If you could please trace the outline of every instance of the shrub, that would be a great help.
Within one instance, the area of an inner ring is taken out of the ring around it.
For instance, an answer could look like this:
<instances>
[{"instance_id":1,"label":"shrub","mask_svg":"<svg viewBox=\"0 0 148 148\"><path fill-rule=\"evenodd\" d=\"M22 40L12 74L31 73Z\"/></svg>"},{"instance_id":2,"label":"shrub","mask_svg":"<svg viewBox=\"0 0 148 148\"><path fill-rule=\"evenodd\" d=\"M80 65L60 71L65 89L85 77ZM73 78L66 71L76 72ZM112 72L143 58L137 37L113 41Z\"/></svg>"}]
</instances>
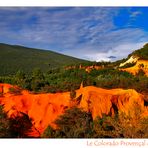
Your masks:
<instances>
[{"instance_id":1,"label":"shrub","mask_svg":"<svg viewBox=\"0 0 148 148\"><path fill-rule=\"evenodd\" d=\"M9 123L9 119L7 117L6 113L4 113L3 108L4 107L0 106L0 138L6 138L10 137L10 131L9 133L10 128Z\"/></svg>"},{"instance_id":2,"label":"shrub","mask_svg":"<svg viewBox=\"0 0 148 148\"><path fill-rule=\"evenodd\" d=\"M57 125L58 128L55 132L52 128L48 127L45 131L43 135L47 138L47 137L51 137L51 136L55 137L66 138L85 138L90 136L91 134L91 125L92 119L91 114L87 113L80 109L75 107L70 109L69 109L65 111L65 113L58 118L55 122L56 126Z\"/></svg>"},{"instance_id":3,"label":"shrub","mask_svg":"<svg viewBox=\"0 0 148 148\"><path fill-rule=\"evenodd\" d=\"M28 137L27 135L29 134L27 133L31 131L32 124L31 120L28 116L27 114L21 113L21 115L14 118L10 118L9 121L10 119L9 124L10 128L9 131L11 135L11 138L24 138Z\"/></svg>"},{"instance_id":4,"label":"shrub","mask_svg":"<svg viewBox=\"0 0 148 148\"><path fill-rule=\"evenodd\" d=\"M148 133L147 135L148 129L148 118L142 118L141 116L143 112L143 111L140 106L140 105L135 102L132 107L128 115L124 114L126 113L120 112L119 113L119 119L118 121L120 126L123 130L123 136L126 138L148 138Z\"/></svg>"}]
</instances>

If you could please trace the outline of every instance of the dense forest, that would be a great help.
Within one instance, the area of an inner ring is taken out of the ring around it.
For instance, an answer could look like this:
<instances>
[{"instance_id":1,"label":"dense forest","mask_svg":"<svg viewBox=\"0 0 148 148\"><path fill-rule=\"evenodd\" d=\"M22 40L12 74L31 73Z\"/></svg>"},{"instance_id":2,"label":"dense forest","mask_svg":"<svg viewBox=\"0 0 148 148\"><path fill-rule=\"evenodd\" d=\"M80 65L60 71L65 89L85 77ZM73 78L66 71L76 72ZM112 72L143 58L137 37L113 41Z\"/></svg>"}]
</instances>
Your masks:
<instances>
[{"instance_id":1,"label":"dense forest","mask_svg":"<svg viewBox=\"0 0 148 148\"><path fill-rule=\"evenodd\" d=\"M40 49L30 48L16 45L12 45L4 44L0 43L0 76L7 75L11 75L16 73L17 72L15 71L22 70L26 73L30 73L34 68L39 68L43 71L45 71L49 69L58 68L59 68L64 66L68 64L66 63L73 64L85 62L89 62L88 61L76 58L58 53L52 51Z\"/></svg>"}]
</instances>

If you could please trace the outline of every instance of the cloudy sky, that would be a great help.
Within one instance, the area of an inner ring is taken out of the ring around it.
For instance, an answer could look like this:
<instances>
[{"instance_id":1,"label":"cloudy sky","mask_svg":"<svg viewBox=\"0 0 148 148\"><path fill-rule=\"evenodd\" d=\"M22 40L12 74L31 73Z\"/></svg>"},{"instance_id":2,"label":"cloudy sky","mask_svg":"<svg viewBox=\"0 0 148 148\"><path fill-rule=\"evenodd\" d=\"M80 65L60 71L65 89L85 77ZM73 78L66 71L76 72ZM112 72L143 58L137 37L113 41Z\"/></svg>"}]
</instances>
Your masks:
<instances>
[{"instance_id":1,"label":"cloudy sky","mask_svg":"<svg viewBox=\"0 0 148 148\"><path fill-rule=\"evenodd\" d=\"M106 60L110 60L114 61L125 57L134 50L139 48L143 46L148 40L148 7L83 7L0 7L0 42L3 43L14 44L50 50L73 56L80 58L96 61Z\"/></svg>"}]
</instances>

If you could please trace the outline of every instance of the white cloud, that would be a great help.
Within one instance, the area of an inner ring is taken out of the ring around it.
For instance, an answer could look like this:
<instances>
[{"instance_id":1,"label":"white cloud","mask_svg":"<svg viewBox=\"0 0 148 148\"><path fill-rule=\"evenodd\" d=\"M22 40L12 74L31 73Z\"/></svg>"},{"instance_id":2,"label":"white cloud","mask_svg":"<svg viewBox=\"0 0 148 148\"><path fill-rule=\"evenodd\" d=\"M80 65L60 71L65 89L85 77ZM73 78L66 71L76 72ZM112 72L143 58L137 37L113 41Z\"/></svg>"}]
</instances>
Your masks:
<instances>
[{"instance_id":1,"label":"white cloud","mask_svg":"<svg viewBox=\"0 0 148 148\"><path fill-rule=\"evenodd\" d=\"M76 48L73 50L67 50L63 51L63 53L77 57L81 58L85 58L89 60L96 61L107 60L105 61L114 60L118 60L124 58L125 58L133 51L140 48L147 42L148 38L148 34L139 29L135 29L130 28L126 29L121 29L116 31L110 32L99 37L98 39L101 43L99 45L93 46L85 45L78 48ZM108 57L113 56L117 57L118 58L111 59Z\"/></svg>"},{"instance_id":2,"label":"white cloud","mask_svg":"<svg viewBox=\"0 0 148 148\"><path fill-rule=\"evenodd\" d=\"M21 44L27 46L50 49L66 54L78 57L87 59L100 61L101 60L111 60L107 57L111 56L115 56L119 59L126 56L133 50L138 48L144 44L148 39L148 33L143 30L139 28L131 28L128 26L123 29L117 28L114 24L114 17L117 15L120 8L98 7L86 7L82 8L76 7L70 7L66 8L60 7L54 8L56 7L28 8L23 7L17 8L10 8L0 8L0 38L1 42L6 42L16 44ZM135 11L128 15L132 18L134 18L142 13L139 11Z\"/></svg>"},{"instance_id":3,"label":"white cloud","mask_svg":"<svg viewBox=\"0 0 148 148\"><path fill-rule=\"evenodd\" d=\"M115 47L111 49L110 49L106 52L101 52L97 51L99 52L95 51L95 52L93 51L87 52L87 49L86 52L81 52L81 49L79 53L77 52L73 53L74 56L81 58L87 59L93 61L115 61L120 59L125 58L131 53L135 50L139 49L147 42L141 42L137 43L132 43L122 44ZM113 56L117 58L112 59L108 57ZM70 55L72 54L67 52L66 54Z\"/></svg>"},{"instance_id":4,"label":"white cloud","mask_svg":"<svg viewBox=\"0 0 148 148\"><path fill-rule=\"evenodd\" d=\"M136 43L138 42L134 42L132 43L127 43L119 45L118 46L113 48L113 50L109 50L107 54L109 55L113 55L113 56L117 57L118 60L124 58L128 57L126 56L128 55L134 51L135 50L142 48L143 46L146 42L140 42Z\"/></svg>"},{"instance_id":5,"label":"white cloud","mask_svg":"<svg viewBox=\"0 0 148 148\"><path fill-rule=\"evenodd\" d=\"M133 11L132 13L131 11L130 17L134 18L137 17L137 16L142 14L142 12L140 11Z\"/></svg>"}]
</instances>

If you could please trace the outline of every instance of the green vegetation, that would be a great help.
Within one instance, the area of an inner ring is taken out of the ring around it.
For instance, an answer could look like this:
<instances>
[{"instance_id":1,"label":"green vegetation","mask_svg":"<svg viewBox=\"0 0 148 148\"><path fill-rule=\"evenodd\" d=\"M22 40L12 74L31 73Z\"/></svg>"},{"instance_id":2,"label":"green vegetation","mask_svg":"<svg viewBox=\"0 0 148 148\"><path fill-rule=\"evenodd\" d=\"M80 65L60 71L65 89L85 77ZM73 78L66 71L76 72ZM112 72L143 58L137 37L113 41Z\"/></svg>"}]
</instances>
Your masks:
<instances>
[{"instance_id":1,"label":"green vegetation","mask_svg":"<svg viewBox=\"0 0 148 148\"><path fill-rule=\"evenodd\" d=\"M46 137L55 138L81 138L88 137L90 133L90 129L91 125L89 124L93 121L92 120L91 114L84 112L84 111L77 108L72 108L68 110L66 110L65 114L59 117L55 122L59 129L55 130L49 126L45 131L42 136L43 137L48 138Z\"/></svg>"},{"instance_id":2,"label":"green vegetation","mask_svg":"<svg viewBox=\"0 0 148 148\"><path fill-rule=\"evenodd\" d=\"M115 117L112 117L104 114L102 118L98 117L93 121L91 115L91 113L87 113L81 109L77 108L73 108L66 110L66 112L55 121L55 123L58 127L57 129L53 129L50 125L47 128L41 136L43 138L148 138L148 118L145 118L141 119L141 111L137 104L136 103L134 107L133 105L133 109L135 112L135 116L128 116L123 113L120 113L120 116L116 115Z\"/></svg>"},{"instance_id":3,"label":"green vegetation","mask_svg":"<svg viewBox=\"0 0 148 148\"><path fill-rule=\"evenodd\" d=\"M26 74L23 72L18 71L16 74L10 77L1 76L0 78L0 82L2 83L6 83L18 85L21 89L26 89L31 91L35 93L43 93L52 92L50 93L61 92L70 91L71 93L71 98L74 98L75 96L74 90L79 89L79 88L82 81L84 86L92 86L100 87L108 89L115 88L134 89L141 93L146 93L147 91L148 83L148 79L140 69L139 73L135 76L127 72L121 71L117 69L108 68L104 68L99 70L93 70L89 73L87 72L83 69L72 69L66 70L62 68L60 69L49 70L47 73L43 72L39 69L34 69L31 74ZM19 94L19 90L15 89L16 90L11 90L12 93L16 93L15 92Z\"/></svg>"},{"instance_id":4,"label":"green vegetation","mask_svg":"<svg viewBox=\"0 0 148 148\"><path fill-rule=\"evenodd\" d=\"M0 44L0 61L1 59L0 66L1 70L0 83L8 83L17 85L23 89L27 89L35 93L42 92L46 93L47 92L51 92L53 93L58 92L71 91L71 98L74 98L75 94L74 95L74 90L78 89L82 81L84 84L84 86L94 85L95 86L105 88L124 88L126 89L131 88L136 90L139 92L146 92L148 84L148 78L144 74L141 69L135 77L127 72L119 71L117 68L121 62L125 61L126 59L121 60L113 63L109 62L88 62L70 57L52 52L50 51L46 51L22 47L20 46L15 46L3 44ZM135 51L132 55L137 53L143 55L147 56L147 51L148 43L142 49ZM93 69L89 73L85 71L84 67L88 66L99 66L103 68L99 70ZM66 64L76 68L69 69L65 69ZM10 90L14 93L19 93L19 90ZM133 64L129 64L125 67L133 66ZM80 70L80 64L84 68ZM5 68L1 67L3 63ZM50 62L50 67L49 65Z\"/></svg>"},{"instance_id":5,"label":"green vegetation","mask_svg":"<svg viewBox=\"0 0 148 148\"><path fill-rule=\"evenodd\" d=\"M52 51L46 50L42 50L38 49L28 48L21 46L10 45L4 44L0 44L0 75L9 75L14 74L17 72L15 71L21 70L27 73L31 72L33 68L39 68L44 71L45 71L48 69L52 69L64 66L68 64L72 64L85 62L87 61L79 59L64 55Z\"/></svg>"}]
</instances>

